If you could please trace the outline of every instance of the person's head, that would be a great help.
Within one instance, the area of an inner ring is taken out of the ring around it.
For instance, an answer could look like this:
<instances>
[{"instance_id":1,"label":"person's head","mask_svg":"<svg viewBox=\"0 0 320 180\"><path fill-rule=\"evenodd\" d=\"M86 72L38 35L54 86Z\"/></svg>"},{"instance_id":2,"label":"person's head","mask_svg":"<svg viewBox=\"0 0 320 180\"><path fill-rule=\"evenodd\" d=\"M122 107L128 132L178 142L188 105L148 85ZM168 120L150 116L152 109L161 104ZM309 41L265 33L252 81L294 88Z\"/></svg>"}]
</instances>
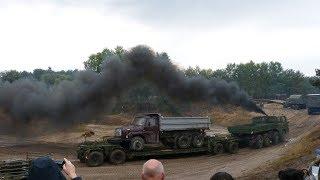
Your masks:
<instances>
[{"instance_id":1,"label":"person's head","mask_svg":"<svg viewBox=\"0 0 320 180\"><path fill-rule=\"evenodd\" d=\"M301 170L294 169L290 168L287 169L279 171L278 176L280 180L303 180L304 178L304 172Z\"/></svg>"},{"instance_id":2,"label":"person's head","mask_svg":"<svg viewBox=\"0 0 320 180\"><path fill-rule=\"evenodd\" d=\"M29 171L28 180L37 180L41 179L54 180L66 180L65 176L61 173L61 170L55 162L51 159L47 157L41 157L32 161L31 166Z\"/></svg>"},{"instance_id":3,"label":"person's head","mask_svg":"<svg viewBox=\"0 0 320 180\"><path fill-rule=\"evenodd\" d=\"M234 180L233 177L229 174L225 172L217 172L219 173L215 173L210 179L211 180Z\"/></svg>"},{"instance_id":4,"label":"person's head","mask_svg":"<svg viewBox=\"0 0 320 180\"><path fill-rule=\"evenodd\" d=\"M150 159L143 165L142 174L142 180L163 180L165 175L164 174L164 168L161 162L155 159Z\"/></svg>"}]
</instances>

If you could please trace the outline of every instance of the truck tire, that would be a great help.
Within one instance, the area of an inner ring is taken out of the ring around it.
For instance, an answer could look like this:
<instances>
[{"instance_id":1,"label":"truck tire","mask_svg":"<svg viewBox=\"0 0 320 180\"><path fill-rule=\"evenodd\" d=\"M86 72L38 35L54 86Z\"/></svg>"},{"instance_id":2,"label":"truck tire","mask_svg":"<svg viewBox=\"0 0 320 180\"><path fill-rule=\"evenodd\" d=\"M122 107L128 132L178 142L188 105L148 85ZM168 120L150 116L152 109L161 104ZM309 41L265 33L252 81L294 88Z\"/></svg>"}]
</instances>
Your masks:
<instances>
[{"instance_id":1,"label":"truck tire","mask_svg":"<svg viewBox=\"0 0 320 180\"><path fill-rule=\"evenodd\" d=\"M224 151L224 147L222 143L216 143L213 148L212 154L213 152L214 155L218 154L222 154Z\"/></svg>"},{"instance_id":2,"label":"truck tire","mask_svg":"<svg viewBox=\"0 0 320 180\"><path fill-rule=\"evenodd\" d=\"M271 139L270 139L268 134L264 134L263 137L263 146L265 147L269 147L272 143Z\"/></svg>"},{"instance_id":3,"label":"truck tire","mask_svg":"<svg viewBox=\"0 0 320 180\"><path fill-rule=\"evenodd\" d=\"M190 147L191 141L191 136L187 134L180 134L182 135L178 135L176 139L176 144L178 148L185 149Z\"/></svg>"},{"instance_id":4,"label":"truck tire","mask_svg":"<svg viewBox=\"0 0 320 180\"><path fill-rule=\"evenodd\" d=\"M136 151L140 151L144 149L144 145L145 143L143 138L136 136L138 137L133 137L131 140L130 145L130 149Z\"/></svg>"},{"instance_id":5,"label":"truck tire","mask_svg":"<svg viewBox=\"0 0 320 180\"><path fill-rule=\"evenodd\" d=\"M96 167L102 165L104 161L104 156L102 152L97 151L93 151L88 154L86 164L90 167Z\"/></svg>"},{"instance_id":6,"label":"truck tire","mask_svg":"<svg viewBox=\"0 0 320 180\"><path fill-rule=\"evenodd\" d=\"M123 150L119 149L116 149L114 150L110 153L109 160L110 163L115 164L115 165L124 163L126 159L126 154Z\"/></svg>"},{"instance_id":7,"label":"truck tire","mask_svg":"<svg viewBox=\"0 0 320 180\"><path fill-rule=\"evenodd\" d=\"M274 133L273 131L272 138L272 144L274 145L278 144L280 140L279 135L279 134L276 130Z\"/></svg>"},{"instance_id":8,"label":"truck tire","mask_svg":"<svg viewBox=\"0 0 320 180\"><path fill-rule=\"evenodd\" d=\"M280 142L284 142L285 138L285 132L281 132L280 134L279 132L279 140Z\"/></svg>"},{"instance_id":9,"label":"truck tire","mask_svg":"<svg viewBox=\"0 0 320 180\"><path fill-rule=\"evenodd\" d=\"M239 148L239 146L237 142L233 142L229 143L227 147L227 151L232 154L234 154L238 152Z\"/></svg>"},{"instance_id":10,"label":"truck tire","mask_svg":"<svg viewBox=\"0 0 320 180\"><path fill-rule=\"evenodd\" d=\"M255 136L252 140L251 139L250 145L252 148L259 149L263 147L263 137L260 135Z\"/></svg>"},{"instance_id":11,"label":"truck tire","mask_svg":"<svg viewBox=\"0 0 320 180\"><path fill-rule=\"evenodd\" d=\"M192 146L195 147L202 147L204 143L204 137L203 135L199 133L195 133L192 137Z\"/></svg>"}]
</instances>

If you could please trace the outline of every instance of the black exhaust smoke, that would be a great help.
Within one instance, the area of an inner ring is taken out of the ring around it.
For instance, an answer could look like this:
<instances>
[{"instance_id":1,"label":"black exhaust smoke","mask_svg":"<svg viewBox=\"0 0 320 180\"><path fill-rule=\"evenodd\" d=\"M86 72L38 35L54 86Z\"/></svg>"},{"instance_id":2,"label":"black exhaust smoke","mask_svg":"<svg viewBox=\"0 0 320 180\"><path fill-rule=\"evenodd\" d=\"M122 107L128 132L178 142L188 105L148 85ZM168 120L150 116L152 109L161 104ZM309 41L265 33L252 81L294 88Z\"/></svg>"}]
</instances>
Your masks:
<instances>
[{"instance_id":1,"label":"black exhaust smoke","mask_svg":"<svg viewBox=\"0 0 320 180\"><path fill-rule=\"evenodd\" d=\"M130 87L142 80L147 80L152 82L161 90L173 98L182 101L207 101L214 104L221 104L228 103L241 106L248 110L266 114L255 103L250 100L247 94L243 91L234 83L229 83L223 80L214 79L208 80L202 77L189 78L166 58L158 55L148 47L144 46L137 46L125 53L125 57L123 61L115 57L110 57L104 64L100 75L91 71L82 71L78 73L73 81L64 81L55 86L49 87L43 83L32 80L19 80L12 83L5 83L0 89L0 108L8 115L15 125L14 127L19 127L31 121L45 119L49 121L54 125L60 125L64 126L88 120L96 117L110 107L113 98L119 96Z\"/></svg>"}]
</instances>

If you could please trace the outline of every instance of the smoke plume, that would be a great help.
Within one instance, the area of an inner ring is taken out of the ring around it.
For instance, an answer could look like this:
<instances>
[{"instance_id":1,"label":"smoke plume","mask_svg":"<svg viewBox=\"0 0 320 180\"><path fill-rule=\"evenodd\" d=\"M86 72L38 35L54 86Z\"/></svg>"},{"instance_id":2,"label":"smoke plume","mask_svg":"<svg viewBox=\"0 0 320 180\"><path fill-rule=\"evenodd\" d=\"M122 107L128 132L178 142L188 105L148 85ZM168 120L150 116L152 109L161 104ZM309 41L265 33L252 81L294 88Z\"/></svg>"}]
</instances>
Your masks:
<instances>
[{"instance_id":1,"label":"smoke plume","mask_svg":"<svg viewBox=\"0 0 320 180\"><path fill-rule=\"evenodd\" d=\"M59 124L68 125L94 118L106 109L108 109L113 98L120 95L129 88L142 80L146 80L152 82L162 91L172 98L182 101L207 101L214 104L221 104L228 103L241 106L248 110L263 113L263 111L250 100L247 94L243 91L234 83L229 83L223 80L219 80L215 79L209 80L202 77L189 78L166 58L162 58L148 47L144 46L137 46L126 52L122 61L116 57L111 57L104 63L100 74L90 71L82 71L77 74L74 80L70 81L64 81L54 86L49 87L42 82L31 80L20 80L9 83L4 83L0 89L0 107L6 114L10 116L16 127L22 124L29 124L31 121L44 119L48 120L54 124Z\"/></svg>"}]
</instances>

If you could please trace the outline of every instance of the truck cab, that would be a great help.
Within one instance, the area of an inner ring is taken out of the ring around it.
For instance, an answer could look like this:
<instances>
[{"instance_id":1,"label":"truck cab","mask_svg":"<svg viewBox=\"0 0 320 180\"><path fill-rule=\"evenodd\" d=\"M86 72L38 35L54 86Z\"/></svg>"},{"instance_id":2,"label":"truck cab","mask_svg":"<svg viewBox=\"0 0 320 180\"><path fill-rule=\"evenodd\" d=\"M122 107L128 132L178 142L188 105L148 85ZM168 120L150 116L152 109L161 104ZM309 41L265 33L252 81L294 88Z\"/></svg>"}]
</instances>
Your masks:
<instances>
[{"instance_id":1,"label":"truck cab","mask_svg":"<svg viewBox=\"0 0 320 180\"><path fill-rule=\"evenodd\" d=\"M129 145L131 149L138 150L142 150L144 145L147 144L157 144L160 142L159 137L160 133L159 126L159 120L161 116L160 114L154 113L151 113L147 114L142 114L135 116L131 123L128 125L115 129L115 138L119 138L121 142L127 144L125 145Z\"/></svg>"}]
</instances>

